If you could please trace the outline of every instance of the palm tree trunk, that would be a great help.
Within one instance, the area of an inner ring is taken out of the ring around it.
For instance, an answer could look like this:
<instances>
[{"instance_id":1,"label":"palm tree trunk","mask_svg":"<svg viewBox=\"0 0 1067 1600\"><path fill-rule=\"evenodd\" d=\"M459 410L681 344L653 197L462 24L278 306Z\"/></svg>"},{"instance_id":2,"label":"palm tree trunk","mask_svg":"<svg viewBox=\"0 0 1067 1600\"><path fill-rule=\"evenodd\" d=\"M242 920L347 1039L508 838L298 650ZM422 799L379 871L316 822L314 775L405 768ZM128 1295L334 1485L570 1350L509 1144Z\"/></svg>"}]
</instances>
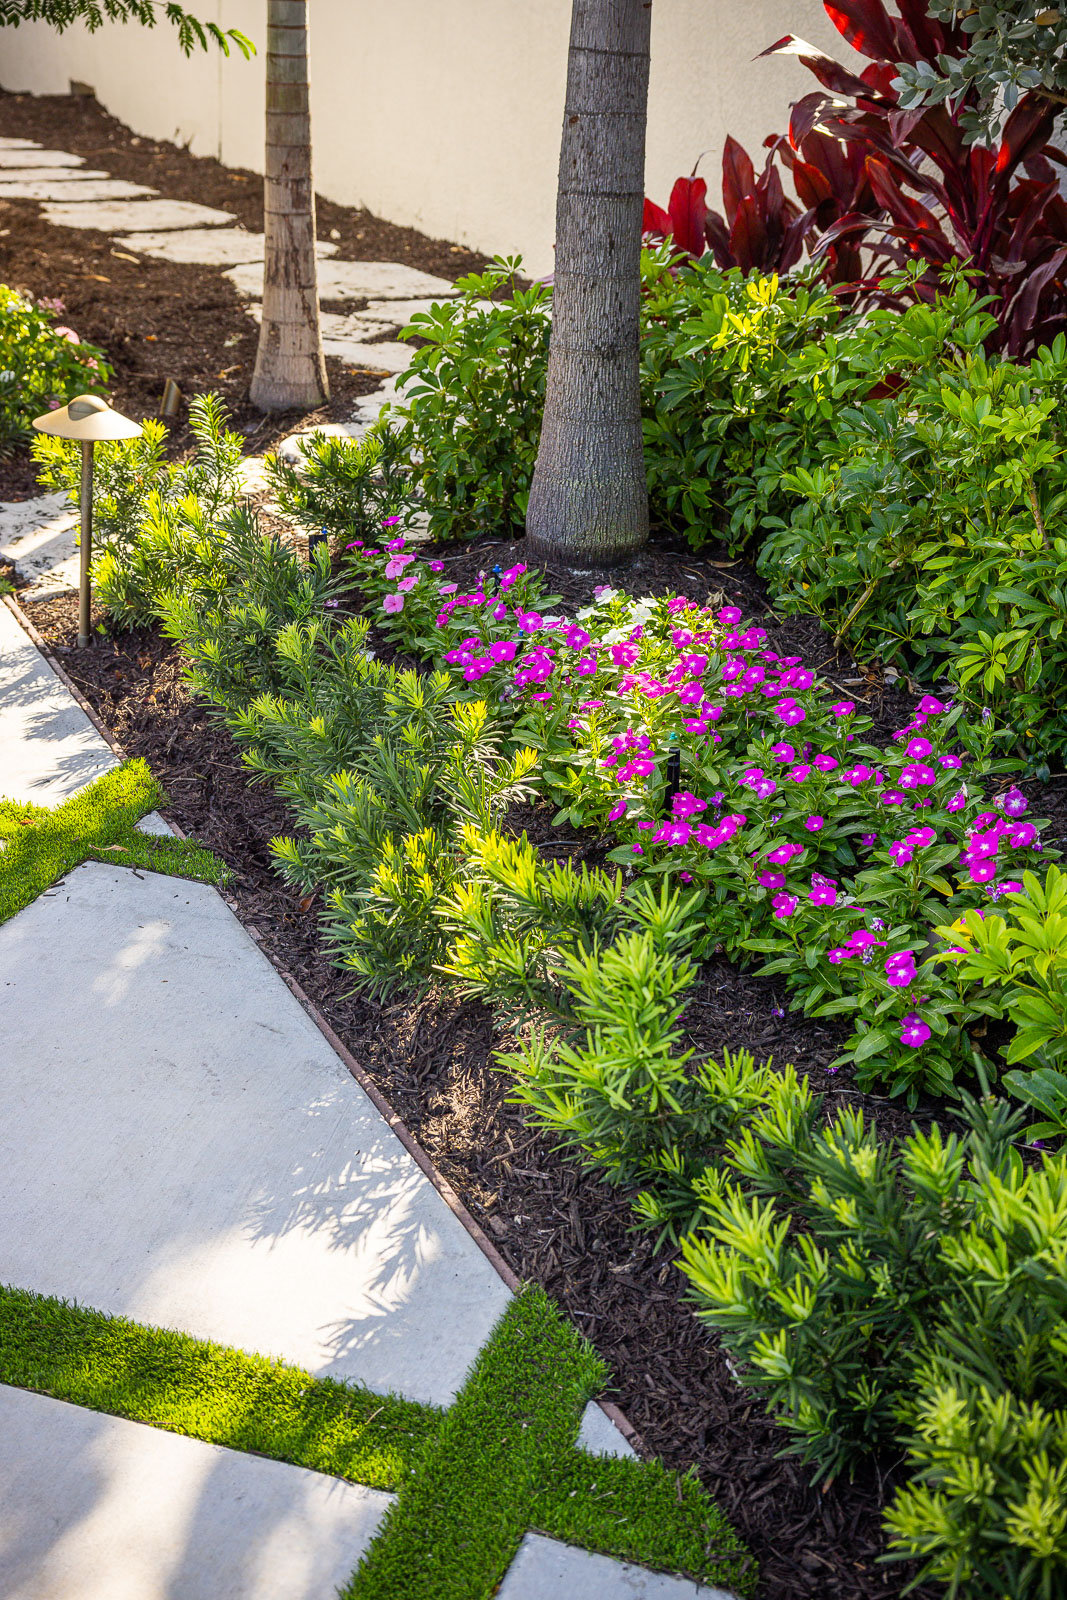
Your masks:
<instances>
[{"instance_id":1,"label":"palm tree trunk","mask_svg":"<svg viewBox=\"0 0 1067 1600\"><path fill-rule=\"evenodd\" d=\"M265 259L262 319L250 399L261 410L313 409L329 396L319 323L309 101L307 0L267 0L265 201Z\"/></svg>"},{"instance_id":2,"label":"palm tree trunk","mask_svg":"<svg viewBox=\"0 0 1067 1600\"><path fill-rule=\"evenodd\" d=\"M573 0L569 57L557 204L555 285L545 407L538 457L528 504L526 527L532 553L578 565L607 565L623 560L648 539L648 507L641 424L639 369L640 260L651 11L651 0Z\"/></svg>"}]
</instances>

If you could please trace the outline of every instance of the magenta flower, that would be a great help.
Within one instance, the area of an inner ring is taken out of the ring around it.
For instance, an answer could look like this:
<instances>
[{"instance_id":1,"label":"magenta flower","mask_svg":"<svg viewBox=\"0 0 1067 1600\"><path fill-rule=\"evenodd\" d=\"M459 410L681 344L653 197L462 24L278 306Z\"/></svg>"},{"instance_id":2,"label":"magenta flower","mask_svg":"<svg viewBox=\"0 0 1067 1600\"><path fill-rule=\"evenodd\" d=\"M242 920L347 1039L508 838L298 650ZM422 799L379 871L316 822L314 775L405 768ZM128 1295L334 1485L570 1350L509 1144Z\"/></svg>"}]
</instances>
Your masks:
<instances>
[{"instance_id":1,"label":"magenta flower","mask_svg":"<svg viewBox=\"0 0 1067 1600\"><path fill-rule=\"evenodd\" d=\"M976 884L983 884L995 880L997 867L995 859L991 858L985 858L966 862L964 864L972 882Z\"/></svg>"},{"instance_id":2,"label":"magenta flower","mask_svg":"<svg viewBox=\"0 0 1067 1600\"><path fill-rule=\"evenodd\" d=\"M918 1013L913 1011L906 1015L902 1020L902 1029L899 1042L911 1048L917 1048L924 1044L931 1036L931 1030Z\"/></svg>"},{"instance_id":3,"label":"magenta flower","mask_svg":"<svg viewBox=\"0 0 1067 1600\"><path fill-rule=\"evenodd\" d=\"M888 789L883 792L880 798L882 804L890 806L901 805L907 800L907 796L902 790L896 789Z\"/></svg>"},{"instance_id":4,"label":"magenta flower","mask_svg":"<svg viewBox=\"0 0 1067 1600\"><path fill-rule=\"evenodd\" d=\"M637 855L643 855L643 848L640 844L634 843L631 848L633 853Z\"/></svg>"},{"instance_id":5,"label":"magenta flower","mask_svg":"<svg viewBox=\"0 0 1067 1600\"><path fill-rule=\"evenodd\" d=\"M779 893L774 896L772 900L773 913L776 919L785 919L794 914L797 909L799 902L796 897L786 893Z\"/></svg>"},{"instance_id":6,"label":"magenta flower","mask_svg":"<svg viewBox=\"0 0 1067 1600\"><path fill-rule=\"evenodd\" d=\"M429 570L435 573L438 573L444 570L444 563L439 560L434 560L429 562Z\"/></svg>"},{"instance_id":7,"label":"magenta flower","mask_svg":"<svg viewBox=\"0 0 1067 1600\"><path fill-rule=\"evenodd\" d=\"M741 610L735 607L725 607L720 609L717 615L717 620L729 627L741 621L742 616Z\"/></svg>"},{"instance_id":8,"label":"magenta flower","mask_svg":"<svg viewBox=\"0 0 1067 1600\"><path fill-rule=\"evenodd\" d=\"M814 883L809 893L809 899L811 903L817 906L833 907L837 900L837 889L832 883L826 882Z\"/></svg>"},{"instance_id":9,"label":"magenta flower","mask_svg":"<svg viewBox=\"0 0 1067 1600\"><path fill-rule=\"evenodd\" d=\"M799 763L790 769L788 776L796 783L803 783L810 775L812 768L811 764Z\"/></svg>"},{"instance_id":10,"label":"magenta flower","mask_svg":"<svg viewBox=\"0 0 1067 1600\"><path fill-rule=\"evenodd\" d=\"M594 675L597 671L598 663L595 655L586 655L579 658L575 666L576 672L582 676Z\"/></svg>"},{"instance_id":11,"label":"magenta flower","mask_svg":"<svg viewBox=\"0 0 1067 1600\"><path fill-rule=\"evenodd\" d=\"M384 573L386 578L392 580L400 576L404 571L416 558L411 554L394 554L386 565Z\"/></svg>"},{"instance_id":12,"label":"magenta flower","mask_svg":"<svg viewBox=\"0 0 1067 1600\"><path fill-rule=\"evenodd\" d=\"M401 579L397 586L398 591L404 593L410 592L416 585L418 581L419 574L416 572L408 575Z\"/></svg>"},{"instance_id":13,"label":"magenta flower","mask_svg":"<svg viewBox=\"0 0 1067 1600\"><path fill-rule=\"evenodd\" d=\"M893 861L898 865L908 864L913 860L914 852L909 844L899 841L895 841L890 844L888 853Z\"/></svg>"},{"instance_id":14,"label":"magenta flower","mask_svg":"<svg viewBox=\"0 0 1067 1600\"><path fill-rule=\"evenodd\" d=\"M804 848L801 844L784 843L777 846L769 852L766 859L775 865L787 865L795 856L803 854Z\"/></svg>"},{"instance_id":15,"label":"magenta flower","mask_svg":"<svg viewBox=\"0 0 1067 1600\"><path fill-rule=\"evenodd\" d=\"M791 727L797 725L806 719L806 713L803 708L794 701L780 701L773 709L780 720L785 726Z\"/></svg>"},{"instance_id":16,"label":"magenta flower","mask_svg":"<svg viewBox=\"0 0 1067 1600\"><path fill-rule=\"evenodd\" d=\"M395 515L382 519L381 524L382 529L397 525L401 520L399 515Z\"/></svg>"},{"instance_id":17,"label":"magenta flower","mask_svg":"<svg viewBox=\"0 0 1067 1600\"><path fill-rule=\"evenodd\" d=\"M519 646L513 641L497 641L490 645L488 653L493 662L500 664L509 663L514 660Z\"/></svg>"},{"instance_id":18,"label":"magenta flower","mask_svg":"<svg viewBox=\"0 0 1067 1600\"><path fill-rule=\"evenodd\" d=\"M619 820L626 814L627 808L627 804L625 800L621 800L609 811L609 820L613 822Z\"/></svg>"},{"instance_id":19,"label":"magenta flower","mask_svg":"<svg viewBox=\"0 0 1067 1600\"><path fill-rule=\"evenodd\" d=\"M919 713L925 716L937 715L945 711L948 707L934 696L925 696L919 701L917 709Z\"/></svg>"},{"instance_id":20,"label":"magenta flower","mask_svg":"<svg viewBox=\"0 0 1067 1600\"><path fill-rule=\"evenodd\" d=\"M687 823L680 821L674 821L663 824L653 836L653 842L666 844L670 846L682 846L689 842L692 831Z\"/></svg>"},{"instance_id":21,"label":"magenta flower","mask_svg":"<svg viewBox=\"0 0 1067 1600\"><path fill-rule=\"evenodd\" d=\"M924 787L936 781L936 771L928 765L923 763L909 763L903 767L900 776L899 781L901 788L911 788Z\"/></svg>"},{"instance_id":22,"label":"magenta flower","mask_svg":"<svg viewBox=\"0 0 1067 1600\"><path fill-rule=\"evenodd\" d=\"M1028 809L1028 801L1019 789L1013 785L1009 790L994 803L997 808L1003 811L1006 816L1013 818L1021 817Z\"/></svg>"},{"instance_id":23,"label":"magenta flower","mask_svg":"<svg viewBox=\"0 0 1067 1600\"><path fill-rule=\"evenodd\" d=\"M902 952L888 956L885 965L885 974L888 985L892 987L908 987L914 982L916 974L913 952Z\"/></svg>"},{"instance_id":24,"label":"magenta flower","mask_svg":"<svg viewBox=\"0 0 1067 1600\"><path fill-rule=\"evenodd\" d=\"M910 740L905 748L905 755L915 759L919 759L931 754L933 747L929 740L921 737L915 737Z\"/></svg>"},{"instance_id":25,"label":"magenta flower","mask_svg":"<svg viewBox=\"0 0 1067 1600\"><path fill-rule=\"evenodd\" d=\"M458 585L454 583L440 585L439 592L442 595L449 595L457 593Z\"/></svg>"},{"instance_id":26,"label":"magenta flower","mask_svg":"<svg viewBox=\"0 0 1067 1600\"><path fill-rule=\"evenodd\" d=\"M707 809L707 802L697 797L688 791L682 791L674 796L672 806L673 815L680 820L684 820Z\"/></svg>"},{"instance_id":27,"label":"magenta flower","mask_svg":"<svg viewBox=\"0 0 1067 1600\"><path fill-rule=\"evenodd\" d=\"M770 889L778 889L783 888L786 882L785 874L779 872L763 871L757 875L759 883L764 887Z\"/></svg>"},{"instance_id":28,"label":"magenta flower","mask_svg":"<svg viewBox=\"0 0 1067 1600\"><path fill-rule=\"evenodd\" d=\"M835 947L828 950L828 959L831 964L838 964L854 957L855 952L845 947Z\"/></svg>"},{"instance_id":29,"label":"magenta flower","mask_svg":"<svg viewBox=\"0 0 1067 1600\"><path fill-rule=\"evenodd\" d=\"M835 703L831 708L832 714L837 718L843 718L852 714L855 709L855 702L846 700Z\"/></svg>"},{"instance_id":30,"label":"magenta flower","mask_svg":"<svg viewBox=\"0 0 1067 1600\"><path fill-rule=\"evenodd\" d=\"M962 758L956 755L949 754L938 756L939 765L946 770L957 770L963 767L963 763Z\"/></svg>"},{"instance_id":31,"label":"magenta flower","mask_svg":"<svg viewBox=\"0 0 1067 1600\"><path fill-rule=\"evenodd\" d=\"M770 752L779 762L793 762L796 758L796 751L792 745L784 742L780 742L770 746Z\"/></svg>"},{"instance_id":32,"label":"magenta flower","mask_svg":"<svg viewBox=\"0 0 1067 1600\"><path fill-rule=\"evenodd\" d=\"M1007 838L1010 846L1017 849L1032 845L1037 838L1037 830L1031 822L1018 822L1007 831Z\"/></svg>"},{"instance_id":33,"label":"magenta flower","mask_svg":"<svg viewBox=\"0 0 1067 1600\"><path fill-rule=\"evenodd\" d=\"M929 826L913 830L907 835L907 841L914 849L926 849L936 841L936 831Z\"/></svg>"},{"instance_id":34,"label":"magenta flower","mask_svg":"<svg viewBox=\"0 0 1067 1600\"><path fill-rule=\"evenodd\" d=\"M530 633L538 631L543 625L543 617L534 611L526 612L516 611L516 623L523 632Z\"/></svg>"},{"instance_id":35,"label":"magenta flower","mask_svg":"<svg viewBox=\"0 0 1067 1600\"><path fill-rule=\"evenodd\" d=\"M543 691L532 694L531 699L536 702L550 702L553 698L553 693L550 691Z\"/></svg>"},{"instance_id":36,"label":"magenta flower","mask_svg":"<svg viewBox=\"0 0 1067 1600\"><path fill-rule=\"evenodd\" d=\"M813 758L812 764L819 771L825 774L834 771L839 765L838 760L830 755L822 753L818 753Z\"/></svg>"}]
</instances>

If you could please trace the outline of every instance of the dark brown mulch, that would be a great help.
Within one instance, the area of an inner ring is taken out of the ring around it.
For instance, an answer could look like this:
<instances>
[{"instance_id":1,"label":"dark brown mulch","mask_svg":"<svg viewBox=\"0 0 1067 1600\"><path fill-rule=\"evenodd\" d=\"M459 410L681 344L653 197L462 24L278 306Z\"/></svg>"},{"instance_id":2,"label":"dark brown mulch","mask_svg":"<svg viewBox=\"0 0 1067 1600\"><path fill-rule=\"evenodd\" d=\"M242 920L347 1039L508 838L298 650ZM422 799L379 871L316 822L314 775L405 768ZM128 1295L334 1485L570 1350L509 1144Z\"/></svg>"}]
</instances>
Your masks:
<instances>
[{"instance_id":1,"label":"dark brown mulch","mask_svg":"<svg viewBox=\"0 0 1067 1600\"><path fill-rule=\"evenodd\" d=\"M673 1261L631 1230L626 1198L558 1156L507 1102L507 1082L491 1065L491 1050L502 1045L486 1009L438 991L421 1002L380 1006L346 992L345 977L330 966L320 945L315 904L304 910L269 868L269 840L289 827L285 808L269 791L249 783L228 733L188 699L177 653L151 629L96 643L87 653L73 651L74 601L65 598L32 607L32 618L128 754L144 756L171 796L169 816L224 857L236 873L232 895L241 918L275 962L298 979L407 1123L521 1277L542 1283L597 1346L614 1374L617 1398L653 1453L680 1470L695 1462L703 1481L725 1509L761 1563L761 1600L874 1600L903 1593L904 1570L877 1564L882 1545L878 1512L892 1475L814 1491L796 1460L777 1458L787 1438L736 1383L716 1340L705 1333L684 1303ZM715 1050L725 1043L794 1061L836 1097L849 1093L823 1070L839 1042L830 1029L813 1030L782 1014L782 996L775 988L716 961L706 966L686 1020L697 1048ZM907 1120L893 1108L892 1122L901 1129Z\"/></svg>"},{"instance_id":2,"label":"dark brown mulch","mask_svg":"<svg viewBox=\"0 0 1067 1600\"><path fill-rule=\"evenodd\" d=\"M379 386L385 374L347 366L329 357L330 402L312 413L288 412L266 417L248 404L247 392L254 366L258 331L230 282L215 268L141 259L100 232L59 228L42 221L36 201L0 200L0 281L38 297L62 299L65 319L83 339L101 346L116 370L110 395L114 406L139 420L156 414L167 377L176 380L186 398L210 389L220 393L231 411L234 427L247 436L249 452L261 452L299 426L348 418L356 398ZM249 230L262 229L262 178L162 142L137 138L91 98L76 96L37 97L0 92L0 136L32 138L49 148L73 151L112 175L149 185L167 197L191 200L232 211ZM346 259L395 260L452 279L485 265L485 257L377 219L368 212L320 201L317 216L319 238L334 239ZM26 452L0 459L0 500L25 498L36 492L34 470ZM170 454L181 454L191 443L184 404L171 429Z\"/></svg>"}]
</instances>

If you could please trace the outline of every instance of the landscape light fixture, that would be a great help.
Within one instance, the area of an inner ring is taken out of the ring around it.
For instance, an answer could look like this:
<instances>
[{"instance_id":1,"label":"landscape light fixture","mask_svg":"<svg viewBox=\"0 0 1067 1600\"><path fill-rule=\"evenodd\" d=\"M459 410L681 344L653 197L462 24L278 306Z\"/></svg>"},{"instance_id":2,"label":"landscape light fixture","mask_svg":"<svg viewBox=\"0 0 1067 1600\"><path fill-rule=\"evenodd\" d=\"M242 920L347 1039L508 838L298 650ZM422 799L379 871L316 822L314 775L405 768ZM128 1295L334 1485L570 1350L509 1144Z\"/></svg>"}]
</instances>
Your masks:
<instances>
[{"instance_id":1,"label":"landscape light fixture","mask_svg":"<svg viewBox=\"0 0 1067 1600\"><path fill-rule=\"evenodd\" d=\"M117 413L98 395L81 395L72 400L67 406L48 413L34 420L33 427L40 432L81 442L80 530L80 561L78 647L83 649L90 644L90 569L92 550L93 463L94 447L97 442L130 439L143 433L141 425Z\"/></svg>"}]
</instances>

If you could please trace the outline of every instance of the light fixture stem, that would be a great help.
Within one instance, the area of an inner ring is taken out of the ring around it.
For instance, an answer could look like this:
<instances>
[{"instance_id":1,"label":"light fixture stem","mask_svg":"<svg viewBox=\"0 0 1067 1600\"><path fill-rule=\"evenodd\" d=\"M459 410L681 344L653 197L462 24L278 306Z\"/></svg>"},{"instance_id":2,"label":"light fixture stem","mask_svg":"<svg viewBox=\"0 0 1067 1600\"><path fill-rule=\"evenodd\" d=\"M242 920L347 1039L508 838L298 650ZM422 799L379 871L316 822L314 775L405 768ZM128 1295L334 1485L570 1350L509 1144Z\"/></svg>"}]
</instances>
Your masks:
<instances>
[{"instance_id":1,"label":"light fixture stem","mask_svg":"<svg viewBox=\"0 0 1067 1600\"><path fill-rule=\"evenodd\" d=\"M80 496L80 569L78 647L83 649L91 643L91 607L90 571L92 552L92 514L94 441L83 440L81 444L82 460Z\"/></svg>"}]
</instances>

